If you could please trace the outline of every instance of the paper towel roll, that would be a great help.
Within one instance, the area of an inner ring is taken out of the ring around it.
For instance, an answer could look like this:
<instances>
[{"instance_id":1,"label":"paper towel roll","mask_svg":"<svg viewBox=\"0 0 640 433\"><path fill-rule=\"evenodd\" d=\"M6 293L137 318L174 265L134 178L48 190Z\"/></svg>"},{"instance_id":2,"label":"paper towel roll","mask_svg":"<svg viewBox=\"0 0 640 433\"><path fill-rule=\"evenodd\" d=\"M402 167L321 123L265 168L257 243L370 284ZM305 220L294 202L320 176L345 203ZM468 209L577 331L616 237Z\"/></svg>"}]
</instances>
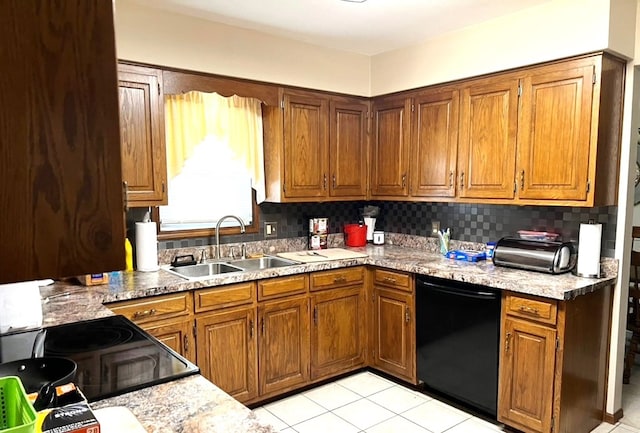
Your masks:
<instances>
[{"instance_id":1,"label":"paper towel roll","mask_svg":"<svg viewBox=\"0 0 640 433\"><path fill-rule=\"evenodd\" d=\"M576 272L578 276L595 278L600 276L600 254L601 246L602 224L580 224L578 252L577 267Z\"/></svg>"},{"instance_id":2,"label":"paper towel roll","mask_svg":"<svg viewBox=\"0 0 640 433\"><path fill-rule=\"evenodd\" d=\"M159 269L158 265L157 250L157 243L156 222L136 222L136 252L137 270L145 272L157 271Z\"/></svg>"}]
</instances>

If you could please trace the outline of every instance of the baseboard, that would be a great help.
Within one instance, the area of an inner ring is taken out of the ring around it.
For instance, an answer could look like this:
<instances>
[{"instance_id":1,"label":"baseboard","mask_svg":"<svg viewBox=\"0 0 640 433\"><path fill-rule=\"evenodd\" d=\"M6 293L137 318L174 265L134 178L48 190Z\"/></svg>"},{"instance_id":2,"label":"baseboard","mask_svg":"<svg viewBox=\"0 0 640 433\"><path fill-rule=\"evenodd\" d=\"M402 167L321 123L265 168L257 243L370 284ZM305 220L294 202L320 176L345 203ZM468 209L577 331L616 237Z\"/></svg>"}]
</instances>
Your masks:
<instances>
[{"instance_id":1,"label":"baseboard","mask_svg":"<svg viewBox=\"0 0 640 433\"><path fill-rule=\"evenodd\" d=\"M605 412L604 417L604 422L606 422L610 424L616 424L623 416L623 410L621 407L620 409L613 414L612 414Z\"/></svg>"}]
</instances>

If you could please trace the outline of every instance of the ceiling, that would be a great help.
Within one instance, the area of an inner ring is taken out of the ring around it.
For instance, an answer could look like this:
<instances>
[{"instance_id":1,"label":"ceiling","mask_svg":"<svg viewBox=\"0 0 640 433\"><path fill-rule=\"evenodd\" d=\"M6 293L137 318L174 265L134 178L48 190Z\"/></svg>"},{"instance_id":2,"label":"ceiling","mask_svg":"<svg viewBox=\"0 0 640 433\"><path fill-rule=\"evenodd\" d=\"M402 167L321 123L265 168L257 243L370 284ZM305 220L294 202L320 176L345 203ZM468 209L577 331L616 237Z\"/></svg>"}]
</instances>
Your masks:
<instances>
[{"instance_id":1,"label":"ceiling","mask_svg":"<svg viewBox=\"0 0 640 433\"><path fill-rule=\"evenodd\" d=\"M183 14L297 40L320 46L368 55L372 55L416 44L439 35L551 1L547 0L368 0L361 2L339 0L131 0L146 6Z\"/></svg>"}]
</instances>

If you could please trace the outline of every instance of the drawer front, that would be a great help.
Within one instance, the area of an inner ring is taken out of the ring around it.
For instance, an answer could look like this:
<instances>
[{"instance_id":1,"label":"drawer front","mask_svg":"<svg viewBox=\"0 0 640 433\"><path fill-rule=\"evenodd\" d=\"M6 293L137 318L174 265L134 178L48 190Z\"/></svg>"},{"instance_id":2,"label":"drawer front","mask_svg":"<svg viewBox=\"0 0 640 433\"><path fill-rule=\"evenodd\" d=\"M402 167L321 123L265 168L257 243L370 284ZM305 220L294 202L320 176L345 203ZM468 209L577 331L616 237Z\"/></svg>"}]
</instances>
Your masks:
<instances>
[{"instance_id":1,"label":"drawer front","mask_svg":"<svg viewBox=\"0 0 640 433\"><path fill-rule=\"evenodd\" d=\"M413 292L413 288L411 275L409 274L383 269L374 269L374 284L378 285L382 285L410 292Z\"/></svg>"},{"instance_id":2,"label":"drawer front","mask_svg":"<svg viewBox=\"0 0 640 433\"><path fill-rule=\"evenodd\" d=\"M314 291L338 287L342 287L350 285L361 284L364 282L364 267L360 266L356 267L316 272L311 274L310 289Z\"/></svg>"},{"instance_id":3,"label":"drawer front","mask_svg":"<svg viewBox=\"0 0 640 433\"><path fill-rule=\"evenodd\" d=\"M262 300L297 294L307 293L309 284L307 274L301 274L292 276L258 281L258 300Z\"/></svg>"},{"instance_id":4,"label":"drawer front","mask_svg":"<svg viewBox=\"0 0 640 433\"><path fill-rule=\"evenodd\" d=\"M190 292L182 292L174 294L158 296L134 300L115 303L107 306L115 313L123 315L133 322L141 323L190 314L192 310L192 298Z\"/></svg>"},{"instance_id":5,"label":"drawer front","mask_svg":"<svg viewBox=\"0 0 640 433\"><path fill-rule=\"evenodd\" d=\"M252 303L255 299L256 289L255 283L250 282L246 283L242 283L202 289L195 292L195 309L196 313Z\"/></svg>"},{"instance_id":6,"label":"drawer front","mask_svg":"<svg viewBox=\"0 0 640 433\"><path fill-rule=\"evenodd\" d=\"M549 300L524 296L507 295L505 305L506 313L510 315L549 324L556 324L557 316L557 301L553 300Z\"/></svg>"}]
</instances>

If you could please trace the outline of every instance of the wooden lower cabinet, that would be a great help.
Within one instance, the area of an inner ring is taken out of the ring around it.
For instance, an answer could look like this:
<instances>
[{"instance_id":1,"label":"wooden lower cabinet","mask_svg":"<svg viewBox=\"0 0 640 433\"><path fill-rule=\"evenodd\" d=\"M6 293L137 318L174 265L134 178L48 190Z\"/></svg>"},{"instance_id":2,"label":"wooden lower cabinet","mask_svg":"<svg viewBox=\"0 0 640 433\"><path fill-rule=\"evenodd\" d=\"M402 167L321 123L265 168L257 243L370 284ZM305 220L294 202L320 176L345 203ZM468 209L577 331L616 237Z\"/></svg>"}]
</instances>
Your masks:
<instances>
[{"instance_id":1,"label":"wooden lower cabinet","mask_svg":"<svg viewBox=\"0 0 640 433\"><path fill-rule=\"evenodd\" d=\"M261 303L258 308L258 318L260 329L259 356L259 391L261 397L284 392L306 384L309 380L309 352L310 348L309 331L309 299L306 295Z\"/></svg>"},{"instance_id":2,"label":"wooden lower cabinet","mask_svg":"<svg viewBox=\"0 0 640 433\"><path fill-rule=\"evenodd\" d=\"M612 287L605 287L594 292L579 296L572 300L558 301L518 294L504 293L503 298L499 376L498 420L509 426L528 433L589 433L602 422L604 416L609 328L612 303Z\"/></svg>"},{"instance_id":3,"label":"wooden lower cabinet","mask_svg":"<svg viewBox=\"0 0 640 433\"><path fill-rule=\"evenodd\" d=\"M413 294L387 288L374 286L374 331L373 366L383 371L415 384L416 380L415 366L416 360L415 341L415 333L414 298Z\"/></svg>"},{"instance_id":4,"label":"wooden lower cabinet","mask_svg":"<svg viewBox=\"0 0 640 433\"><path fill-rule=\"evenodd\" d=\"M365 330L365 318L363 288L362 284L354 287L337 289L331 289L313 294L311 300L312 321L311 326L311 379L313 380L338 374L364 366L364 345L366 341Z\"/></svg>"},{"instance_id":5,"label":"wooden lower cabinet","mask_svg":"<svg viewBox=\"0 0 640 433\"><path fill-rule=\"evenodd\" d=\"M550 431L553 400L553 381L555 365L556 335L556 330L542 325L508 317L503 324L503 348L501 360L499 398L500 402L499 419L504 420L509 420L538 432Z\"/></svg>"},{"instance_id":6,"label":"wooden lower cabinet","mask_svg":"<svg viewBox=\"0 0 640 433\"><path fill-rule=\"evenodd\" d=\"M197 335L198 363L202 375L239 401L244 402L255 399L258 395L257 337L255 328L256 320L256 309L251 306L197 315L196 319Z\"/></svg>"},{"instance_id":7,"label":"wooden lower cabinet","mask_svg":"<svg viewBox=\"0 0 640 433\"><path fill-rule=\"evenodd\" d=\"M143 329L167 346L183 356L191 362L196 363L196 346L193 331L193 323L191 317L184 319L173 319L154 322L144 325Z\"/></svg>"}]
</instances>

